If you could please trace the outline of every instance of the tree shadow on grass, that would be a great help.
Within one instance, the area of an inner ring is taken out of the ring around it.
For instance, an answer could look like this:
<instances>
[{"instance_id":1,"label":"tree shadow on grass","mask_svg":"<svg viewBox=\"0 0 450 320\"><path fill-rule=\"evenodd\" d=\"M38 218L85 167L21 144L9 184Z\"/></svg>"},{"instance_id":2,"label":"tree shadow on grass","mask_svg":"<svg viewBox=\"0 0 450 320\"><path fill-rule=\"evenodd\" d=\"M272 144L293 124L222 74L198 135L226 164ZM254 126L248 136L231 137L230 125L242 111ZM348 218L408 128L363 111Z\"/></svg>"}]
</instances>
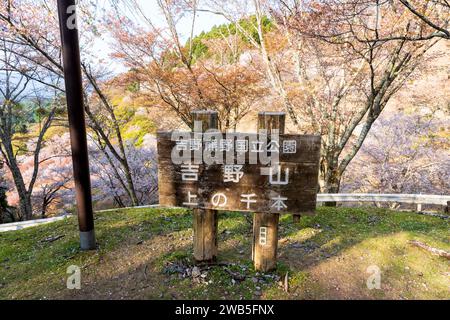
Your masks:
<instances>
[{"instance_id":1,"label":"tree shadow on grass","mask_svg":"<svg viewBox=\"0 0 450 320\"><path fill-rule=\"evenodd\" d=\"M193 282L192 277L184 278L178 273L167 273L164 268L169 264L185 260L188 267L192 265L192 216L190 210L174 211L163 209L153 209L150 214L148 211L138 212L125 219L119 219L103 214L97 216L97 237L99 244L98 253L84 253L76 252L58 262L62 270L72 264L81 263L83 280L81 290L66 290L64 270L57 275L61 278L51 286L53 293L49 291L47 296L58 298L83 299L95 298L100 299L185 299L213 298L220 299L259 298L258 291L269 291L279 298L292 298L283 294L276 280L265 281L259 274L258 282L254 282L256 274L251 266L251 249L252 227L242 213L221 212L219 218L219 262L233 262L237 265L227 267L230 271L245 273L245 281L233 283L231 275L221 266L209 269L205 281L213 280L211 284ZM302 217L300 224L292 224L290 216L284 216L280 219L279 242L279 270L274 273L282 276L287 270L297 278L302 272L338 256L345 251L368 239L392 235L403 232L420 235L448 244L449 223L436 218L421 216L409 213L396 213L382 209L346 209L322 208L315 217ZM70 240L69 248L78 244L75 238ZM53 253L60 255L65 250L58 250ZM41 290L34 297L42 295ZM36 277L35 282L42 278ZM61 285L60 289L53 289Z\"/></svg>"},{"instance_id":2,"label":"tree shadow on grass","mask_svg":"<svg viewBox=\"0 0 450 320\"><path fill-rule=\"evenodd\" d=\"M410 212L394 212L386 209L368 208L321 208L315 217L304 217L298 225L291 224L289 217L282 217L280 225L280 238L286 240L279 245L279 260L294 270L306 270L315 274L315 278L302 288L315 287L320 294L309 294L302 291L301 298L330 298L335 299L362 298L393 298L398 299L421 298L444 298L446 294L444 270L449 267L444 260L413 248L408 244L409 240L418 239L444 249L450 248L450 224L448 220L423 216ZM371 274L369 268L379 268L383 283L380 290L368 290L367 280Z\"/></svg>"},{"instance_id":3,"label":"tree shadow on grass","mask_svg":"<svg viewBox=\"0 0 450 320\"><path fill-rule=\"evenodd\" d=\"M310 217L302 217L300 224L291 224L288 215L281 219L279 234L279 238L293 238L288 244L280 246L282 250L291 249L299 250L307 256L326 259L337 255L349 248L368 239L392 235L404 232L429 237L433 237L437 240L449 244L450 222L436 218L422 216L412 213L402 212L395 212L385 209L363 208L345 208L345 210L333 208L322 208L316 216ZM303 265L307 268L316 258ZM301 235L302 230L308 230Z\"/></svg>"},{"instance_id":4,"label":"tree shadow on grass","mask_svg":"<svg viewBox=\"0 0 450 320\"><path fill-rule=\"evenodd\" d=\"M295 225L290 222L290 216L282 218L280 224L280 239L288 239L287 243L280 240L279 250L281 269L276 272L281 275L287 270L286 265L295 271L306 270L338 256L345 251L368 239L381 238L404 232L429 237L433 237L438 241L445 241L449 226L447 222L434 218L418 216L411 213L394 213L388 210L380 209L355 209L343 210L326 208L321 210L317 216L302 218L301 224ZM253 294L258 290L258 285L247 281L256 275L251 266L251 237L252 227L240 213L220 213L219 228L219 262L234 262L239 265L247 268L245 272L247 276L245 283L230 285L232 276L219 267L212 269L211 273L216 273L213 281L219 280L218 286L223 287L223 290L215 289L207 291L207 286L192 284L191 279L180 279L178 273L163 280L168 282L158 289L164 291L163 298L259 298ZM174 247L174 251L167 251L158 261L173 262L192 255L192 244ZM261 289L279 290L278 285L275 281L270 282ZM148 294L154 299L162 296ZM178 292L179 289L191 292ZM332 298L340 295L331 295Z\"/></svg>"}]
</instances>

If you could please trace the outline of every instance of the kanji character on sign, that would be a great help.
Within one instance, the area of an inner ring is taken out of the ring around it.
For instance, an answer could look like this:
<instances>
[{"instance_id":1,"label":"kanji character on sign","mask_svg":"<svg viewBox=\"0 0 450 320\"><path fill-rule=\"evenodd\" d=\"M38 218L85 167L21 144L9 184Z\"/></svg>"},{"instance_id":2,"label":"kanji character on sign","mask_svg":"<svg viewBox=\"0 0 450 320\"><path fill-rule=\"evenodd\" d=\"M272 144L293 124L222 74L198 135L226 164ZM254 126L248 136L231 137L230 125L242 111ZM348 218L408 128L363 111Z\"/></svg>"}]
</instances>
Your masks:
<instances>
[{"instance_id":1,"label":"kanji character on sign","mask_svg":"<svg viewBox=\"0 0 450 320\"><path fill-rule=\"evenodd\" d=\"M188 202L183 202L183 205L190 206L196 206L199 204L196 202L191 202L198 197L196 196L198 195L192 195L190 191L188 191Z\"/></svg>"},{"instance_id":2,"label":"kanji character on sign","mask_svg":"<svg viewBox=\"0 0 450 320\"><path fill-rule=\"evenodd\" d=\"M181 165L182 181L198 181L199 165L187 164L183 164Z\"/></svg>"},{"instance_id":3,"label":"kanji character on sign","mask_svg":"<svg viewBox=\"0 0 450 320\"><path fill-rule=\"evenodd\" d=\"M250 205L251 203L255 203L258 201L255 199L250 199L256 197L256 194L242 194L241 197L242 199L240 200L241 202L246 203L248 211L250 209Z\"/></svg>"},{"instance_id":4,"label":"kanji character on sign","mask_svg":"<svg viewBox=\"0 0 450 320\"><path fill-rule=\"evenodd\" d=\"M190 139L190 150L193 151L197 151L201 149L202 147L202 140L200 139Z\"/></svg>"},{"instance_id":5,"label":"kanji character on sign","mask_svg":"<svg viewBox=\"0 0 450 320\"><path fill-rule=\"evenodd\" d=\"M224 139L220 140L220 151L224 151L227 152L231 150L232 150L233 146L233 140L229 139Z\"/></svg>"},{"instance_id":6,"label":"kanji character on sign","mask_svg":"<svg viewBox=\"0 0 450 320\"><path fill-rule=\"evenodd\" d=\"M217 140L213 140L209 141L205 141L205 150L208 151L217 151L219 146L219 144Z\"/></svg>"},{"instance_id":7,"label":"kanji character on sign","mask_svg":"<svg viewBox=\"0 0 450 320\"><path fill-rule=\"evenodd\" d=\"M287 185L289 182L289 168L286 168L285 171L285 178L286 179L282 180L282 169L281 165L277 165L275 174L276 174L276 178L274 178L274 168L272 167L269 168L269 180L270 184L275 185Z\"/></svg>"},{"instance_id":8,"label":"kanji character on sign","mask_svg":"<svg viewBox=\"0 0 450 320\"><path fill-rule=\"evenodd\" d=\"M288 208L286 207L288 206L285 203L285 201L289 200L286 197L277 196L277 197L271 199L275 202L271 205L271 207L275 207L277 211Z\"/></svg>"},{"instance_id":9,"label":"kanji character on sign","mask_svg":"<svg viewBox=\"0 0 450 320\"><path fill-rule=\"evenodd\" d=\"M227 198L225 194L223 193L215 193L212 198L212 202L213 206L219 207L223 207L226 206L227 202Z\"/></svg>"},{"instance_id":10,"label":"kanji character on sign","mask_svg":"<svg viewBox=\"0 0 450 320\"><path fill-rule=\"evenodd\" d=\"M248 141L246 140L236 140L236 152L247 152L248 150Z\"/></svg>"},{"instance_id":11,"label":"kanji character on sign","mask_svg":"<svg viewBox=\"0 0 450 320\"><path fill-rule=\"evenodd\" d=\"M267 146L267 151L274 152L279 152L280 147L278 141L270 141Z\"/></svg>"},{"instance_id":12,"label":"kanji character on sign","mask_svg":"<svg viewBox=\"0 0 450 320\"><path fill-rule=\"evenodd\" d=\"M179 151L186 151L188 148L188 140L177 140L176 143L176 150Z\"/></svg>"},{"instance_id":13,"label":"kanji character on sign","mask_svg":"<svg viewBox=\"0 0 450 320\"><path fill-rule=\"evenodd\" d=\"M290 154L295 154L297 150L297 141L295 140L284 140L283 143L283 153Z\"/></svg>"},{"instance_id":14,"label":"kanji character on sign","mask_svg":"<svg viewBox=\"0 0 450 320\"><path fill-rule=\"evenodd\" d=\"M264 152L264 147L265 143L262 141L252 141L251 148L251 152L261 153Z\"/></svg>"},{"instance_id":15,"label":"kanji character on sign","mask_svg":"<svg viewBox=\"0 0 450 320\"><path fill-rule=\"evenodd\" d=\"M260 227L259 242L260 245L266 245L267 243L267 227Z\"/></svg>"},{"instance_id":16,"label":"kanji character on sign","mask_svg":"<svg viewBox=\"0 0 450 320\"><path fill-rule=\"evenodd\" d=\"M238 183L243 176L245 172L242 172L243 165L224 165L224 182L231 182Z\"/></svg>"}]
</instances>

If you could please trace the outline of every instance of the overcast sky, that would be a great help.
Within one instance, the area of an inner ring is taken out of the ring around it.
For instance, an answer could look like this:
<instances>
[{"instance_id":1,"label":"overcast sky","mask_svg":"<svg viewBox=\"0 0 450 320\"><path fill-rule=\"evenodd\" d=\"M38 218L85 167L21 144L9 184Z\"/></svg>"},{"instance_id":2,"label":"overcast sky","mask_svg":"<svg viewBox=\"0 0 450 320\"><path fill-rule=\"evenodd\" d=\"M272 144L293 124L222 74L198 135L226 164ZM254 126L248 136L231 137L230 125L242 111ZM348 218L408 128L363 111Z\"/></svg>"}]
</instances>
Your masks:
<instances>
[{"instance_id":1,"label":"overcast sky","mask_svg":"<svg viewBox=\"0 0 450 320\"><path fill-rule=\"evenodd\" d=\"M197 14L195 27L194 32L197 35L203 31L210 30L214 25L218 25L226 23L226 19L221 16L208 13L202 12ZM158 26L165 26L165 20L163 15L157 4L157 0L137 0L141 5L145 11L146 16L151 18L154 23ZM185 40L189 37L191 17L190 16L185 19L181 20L178 25L178 30L183 30L180 35L184 38L182 39Z\"/></svg>"}]
</instances>

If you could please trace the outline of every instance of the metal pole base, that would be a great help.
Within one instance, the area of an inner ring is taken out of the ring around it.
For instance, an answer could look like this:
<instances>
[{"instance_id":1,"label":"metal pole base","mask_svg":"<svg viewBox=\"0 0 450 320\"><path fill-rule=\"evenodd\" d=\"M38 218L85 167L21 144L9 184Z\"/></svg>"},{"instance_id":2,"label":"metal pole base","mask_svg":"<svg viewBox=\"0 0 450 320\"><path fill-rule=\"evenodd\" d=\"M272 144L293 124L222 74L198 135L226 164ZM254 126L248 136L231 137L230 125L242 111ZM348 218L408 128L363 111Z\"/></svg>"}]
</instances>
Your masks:
<instances>
[{"instance_id":1,"label":"metal pole base","mask_svg":"<svg viewBox=\"0 0 450 320\"><path fill-rule=\"evenodd\" d=\"M80 244L81 250L92 250L96 249L96 245L95 234L94 230L90 230L92 231L82 232L80 230Z\"/></svg>"}]
</instances>

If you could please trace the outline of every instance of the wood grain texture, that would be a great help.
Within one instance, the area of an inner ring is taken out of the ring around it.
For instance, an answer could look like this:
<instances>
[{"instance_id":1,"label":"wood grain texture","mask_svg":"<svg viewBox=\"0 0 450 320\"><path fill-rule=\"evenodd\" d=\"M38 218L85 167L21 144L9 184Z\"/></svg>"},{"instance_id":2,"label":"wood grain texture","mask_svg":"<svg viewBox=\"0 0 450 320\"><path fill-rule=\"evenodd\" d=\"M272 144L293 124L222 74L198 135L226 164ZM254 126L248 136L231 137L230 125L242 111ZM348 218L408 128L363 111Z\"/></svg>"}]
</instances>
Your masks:
<instances>
[{"instance_id":1,"label":"wood grain texture","mask_svg":"<svg viewBox=\"0 0 450 320\"><path fill-rule=\"evenodd\" d=\"M314 214L318 187L318 177L321 141L319 136L305 135L284 135L285 121L285 113L261 112L258 117L258 129L264 129L258 134L224 134L217 131L217 112L197 111L192 113L192 120L201 122L193 126L202 132L157 132L159 194L161 206L185 206L193 209L194 231L194 257L197 262L215 262L217 255L217 234L218 210L254 212L252 256L256 270L265 272L275 268L277 259L278 225L280 213L294 213L295 220L299 219L299 214L306 215ZM230 169L230 165L239 172L238 179L231 180L226 171ZM245 150L238 149L238 144L246 146ZM266 152L261 153L257 150L262 147Z\"/></svg>"},{"instance_id":2,"label":"wood grain texture","mask_svg":"<svg viewBox=\"0 0 450 320\"><path fill-rule=\"evenodd\" d=\"M266 272L276 269L277 258L278 234L279 213L271 214L267 213L263 206L262 210L257 210L253 216L253 231L252 256L255 270ZM258 116L258 128L267 130L267 134L272 134L273 130L277 130L280 134L284 134L285 120L285 113L273 113L261 112ZM302 187L298 189L290 185L278 185L276 192L278 197L282 194L284 198L289 200L284 202L288 210L295 208L295 211L299 210L299 207L287 202L290 201L298 201L299 197L294 197L298 190L303 191ZM292 163L282 163L283 167L289 165L289 171L292 176L292 182L299 183L300 175L294 176L294 171L300 172L298 167L299 163L292 165ZM273 192L273 189L268 188L263 184L264 189ZM287 193L287 187L292 191L288 197ZM269 202L269 210L273 207ZM269 195L269 199L274 197ZM308 202L302 202L303 205ZM302 192L302 196L306 195Z\"/></svg>"},{"instance_id":3,"label":"wood grain texture","mask_svg":"<svg viewBox=\"0 0 450 320\"><path fill-rule=\"evenodd\" d=\"M280 146L285 141L296 141L297 149L296 154L280 153L281 180L284 181L287 170L289 170L289 185L275 185L270 183L269 175L261 174L263 168L267 169L271 166L259 164L244 164L242 170L244 174L238 183L234 182L224 182L224 164L198 164L198 181L183 181L182 164L174 164L171 157L177 141L171 141L171 132L158 132L158 155L160 203L163 206L185 206L189 191L197 196L197 206L189 206L192 208L215 209L235 211L312 214L316 206L316 196L318 188L318 177L320 150L320 136L280 135ZM248 208L242 201L241 194L257 194L257 202ZM222 192L227 198L226 205L220 206L213 205L212 199L214 195ZM278 209L274 206L277 196L288 199L285 202L287 208ZM232 155L236 164L238 155L236 153ZM249 151L245 155L245 159L249 159ZM273 180L276 180L277 175L273 173ZM191 155L188 161L192 161Z\"/></svg>"},{"instance_id":4,"label":"wood grain texture","mask_svg":"<svg viewBox=\"0 0 450 320\"><path fill-rule=\"evenodd\" d=\"M198 263L215 263L217 259L218 249L218 212L215 210L200 208L194 208L193 213L194 245L194 260ZM162 161L162 167L170 168L171 172L167 172L167 176L173 177L175 179L163 180L169 182L166 184L168 189L162 191L159 195L167 195L170 203L175 199L179 199L184 196L178 193L184 189L178 186L173 182L178 181L183 182L183 187L188 189L192 194L197 193L198 185L195 181L182 181L181 176L177 176L177 171L175 167L171 167L167 162ZM202 122L201 128L202 132L212 129L218 129L218 113L213 111L194 111L192 114L193 120ZM203 174L204 166L201 166L199 174ZM163 174L163 179L166 179L164 170L162 170ZM178 168L181 170L181 164Z\"/></svg>"},{"instance_id":5,"label":"wood grain texture","mask_svg":"<svg viewBox=\"0 0 450 320\"><path fill-rule=\"evenodd\" d=\"M277 258L278 236L278 232L279 214L261 213L255 213L253 217L253 234L252 257L254 264L255 270L265 272L273 270L276 268ZM261 227L266 229L266 238L264 242L261 242Z\"/></svg>"},{"instance_id":6,"label":"wood grain texture","mask_svg":"<svg viewBox=\"0 0 450 320\"><path fill-rule=\"evenodd\" d=\"M213 263L217 260L218 248L218 244L217 240L218 234L218 212L215 210L195 209L193 213L194 244L194 258L197 263Z\"/></svg>"}]
</instances>

